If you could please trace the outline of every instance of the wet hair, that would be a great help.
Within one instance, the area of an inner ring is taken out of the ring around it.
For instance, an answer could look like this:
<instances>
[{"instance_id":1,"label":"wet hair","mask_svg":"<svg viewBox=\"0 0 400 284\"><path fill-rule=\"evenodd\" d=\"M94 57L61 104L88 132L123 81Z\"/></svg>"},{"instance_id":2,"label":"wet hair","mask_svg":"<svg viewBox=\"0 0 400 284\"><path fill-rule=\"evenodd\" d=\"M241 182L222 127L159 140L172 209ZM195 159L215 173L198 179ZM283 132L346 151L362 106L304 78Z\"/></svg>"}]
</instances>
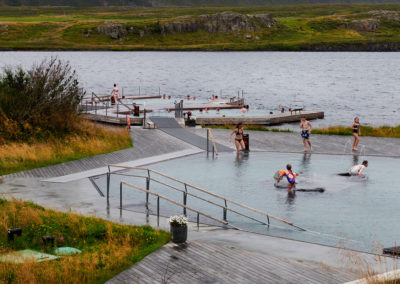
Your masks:
<instances>
[{"instance_id":1,"label":"wet hair","mask_svg":"<svg viewBox=\"0 0 400 284\"><path fill-rule=\"evenodd\" d=\"M243 125L242 124L240 121L236 126L236 128L238 128Z\"/></svg>"},{"instance_id":2,"label":"wet hair","mask_svg":"<svg viewBox=\"0 0 400 284\"><path fill-rule=\"evenodd\" d=\"M368 164L368 161L366 160L365 159L362 163L362 165L364 165Z\"/></svg>"},{"instance_id":3,"label":"wet hair","mask_svg":"<svg viewBox=\"0 0 400 284\"><path fill-rule=\"evenodd\" d=\"M355 117L354 120L355 121L357 120L355 119L359 119L359 117Z\"/></svg>"},{"instance_id":4,"label":"wet hair","mask_svg":"<svg viewBox=\"0 0 400 284\"><path fill-rule=\"evenodd\" d=\"M114 87L116 87L116 84L114 82Z\"/></svg>"},{"instance_id":5,"label":"wet hair","mask_svg":"<svg viewBox=\"0 0 400 284\"><path fill-rule=\"evenodd\" d=\"M286 166L287 170L291 170L292 169L292 165L291 164L287 164Z\"/></svg>"}]
</instances>

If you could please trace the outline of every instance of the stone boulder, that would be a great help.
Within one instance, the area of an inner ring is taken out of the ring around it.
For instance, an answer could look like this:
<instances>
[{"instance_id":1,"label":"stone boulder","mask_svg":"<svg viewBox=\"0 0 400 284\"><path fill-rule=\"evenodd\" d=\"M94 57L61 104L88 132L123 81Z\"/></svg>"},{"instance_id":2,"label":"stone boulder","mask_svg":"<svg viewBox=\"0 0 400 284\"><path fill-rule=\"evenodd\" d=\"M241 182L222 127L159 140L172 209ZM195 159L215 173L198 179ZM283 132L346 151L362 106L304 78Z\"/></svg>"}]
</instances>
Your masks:
<instances>
[{"instance_id":1,"label":"stone boulder","mask_svg":"<svg viewBox=\"0 0 400 284\"><path fill-rule=\"evenodd\" d=\"M379 19L371 18L370 19L354 20L349 23L348 27L351 29L353 29L359 32L374 32L378 29L380 24L380 20Z\"/></svg>"},{"instance_id":2,"label":"stone boulder","mask_svg":"<svg viewBox=\"0 0 400 284\"><path fill-rule=\"evenodd\" d=\"M117 23L105 23L107 24L97 27L97 32L100 34L102 34L110 36L111 39L120 39L128 34L128 31L125 26L122 25Z\"/></svg>"},{"instance_id":3,"label":"stone boulder","mask_svg":"<svg viewBox=\"0 0 400 284\"><path fill-rule=\"evenodd\" d=\"M372 10L374 11L370 11L366 14L368 14L374 17L374 18L387 20L389 21L393 21L400 22L400 16L398 12L397 11L383 10Z\"/></svg>"}]
</instances>

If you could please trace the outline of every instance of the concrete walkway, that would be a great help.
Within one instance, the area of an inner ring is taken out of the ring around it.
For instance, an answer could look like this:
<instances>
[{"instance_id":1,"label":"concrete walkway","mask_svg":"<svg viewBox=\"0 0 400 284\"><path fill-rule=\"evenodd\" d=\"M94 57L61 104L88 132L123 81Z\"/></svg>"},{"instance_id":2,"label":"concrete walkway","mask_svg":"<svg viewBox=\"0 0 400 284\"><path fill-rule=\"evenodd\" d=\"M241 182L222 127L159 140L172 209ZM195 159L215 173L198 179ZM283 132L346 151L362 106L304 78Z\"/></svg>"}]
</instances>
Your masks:
<instances>
[{"instance_id":1,"label":"concrete walkway","mask_svg":"<svg viewBox=\"0 0 400 284\"><path fill-rule=\"evenodd\" d=\"M353 140L353 136L323 135L311 135L310 139L313 146L313 153L319 154L352 155L367 155L393 157L400 157L400 139L396 138L362 137L360 137L359 151L351 151L351 148ZM244 131L249 134L250 148L251 151L266 151L292 153L292 152L303 153L304 149L303 143L299 133L266 132L264 131ZM211 129L217 143L233 148L234 144L228 141L229 135L232 130L220 129ZM198 135L205 137L206 133L205 129L186 128Z\"/></svg>"}]
</instances>

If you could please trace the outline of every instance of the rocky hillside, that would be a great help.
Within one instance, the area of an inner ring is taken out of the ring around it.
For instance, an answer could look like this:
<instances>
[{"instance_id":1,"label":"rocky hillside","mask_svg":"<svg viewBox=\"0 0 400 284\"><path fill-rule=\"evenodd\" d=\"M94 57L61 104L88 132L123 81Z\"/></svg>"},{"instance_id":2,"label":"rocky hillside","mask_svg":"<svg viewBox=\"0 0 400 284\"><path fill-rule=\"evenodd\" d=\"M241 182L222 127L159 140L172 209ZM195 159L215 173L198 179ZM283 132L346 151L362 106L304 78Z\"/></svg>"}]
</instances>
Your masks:
<instances>
[{"instance_id":1,"label":"rocky hillside","mask_svg":"<svg viewBox=\"0 0 400 284\"><path fill-rule=\"evenodd\" d=\"M142 37L145 35L158 34L165 35L179 33L185 33L196 32L201 30L210 33L218 33L242 31L257 31L263 28L270 28L276 26L276 20L267 14L246 15L226 12L209 15L201 15L198 17L185 16L179 17L172 21L164 22L155 22L154 24L145 26L141 29L137 29L136 27L117 23L109 22L101 26L97 27L97 33L107 35L114 39L120 39L127 35L137 33Z\"/></svg>"}]
</instances>

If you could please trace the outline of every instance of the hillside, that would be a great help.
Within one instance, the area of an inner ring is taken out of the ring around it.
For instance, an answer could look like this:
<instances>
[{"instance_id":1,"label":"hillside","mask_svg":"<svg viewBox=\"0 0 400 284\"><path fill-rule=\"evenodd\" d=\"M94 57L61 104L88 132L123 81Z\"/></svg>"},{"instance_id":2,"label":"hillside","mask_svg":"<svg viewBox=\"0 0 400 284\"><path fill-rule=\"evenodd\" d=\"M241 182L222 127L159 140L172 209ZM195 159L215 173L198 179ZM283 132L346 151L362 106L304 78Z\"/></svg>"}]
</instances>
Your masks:
<instances>
[{"instance_id":1,"label":"hillside","mask_svg":"<svg viewBox=\"0 0 400 284\"><path fill-rule=\"evenodd\" d=\"M82 0L4 0L0 0L0 6L56 6L85 7L108 6L126 6L149 7L197 7L201 6L205 7L214 6L227 6L231 7L236 6L255 6L278 5L288 5L311 4L372 4L395 3L400 3L400 0Z\"/></svg>"},{"instance_id":2,"label":"hillside","mask_svg":"<svg viewBox=\"0 0 400 284\"><path fill-rule=\"evenodd\" d=\"M294 50L340 51L345 50L389 51L400 50L400 4L362 5L332 5L263 6L259 7L218 7L156 8L134 7L106 7L84 8L64 7L60 8L50 7L37 8L33 7L3 7L0 11L0 49L7 50Z\"/></svg>"}]
</instances>

